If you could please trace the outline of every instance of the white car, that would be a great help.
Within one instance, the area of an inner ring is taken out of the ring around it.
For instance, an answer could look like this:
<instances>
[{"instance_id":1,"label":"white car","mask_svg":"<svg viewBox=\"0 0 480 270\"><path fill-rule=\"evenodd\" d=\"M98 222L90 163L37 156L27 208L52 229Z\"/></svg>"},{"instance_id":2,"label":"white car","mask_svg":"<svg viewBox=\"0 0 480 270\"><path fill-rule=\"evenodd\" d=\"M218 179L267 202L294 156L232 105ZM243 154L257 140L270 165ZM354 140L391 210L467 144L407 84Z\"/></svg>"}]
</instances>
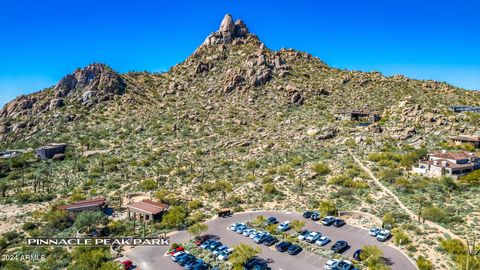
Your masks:
<instances>
[{"instance_id":1,"label":"white car","mask_svg":"<svg viewBox=\"0 0 480 270\"><path fill-rule=\"evenodd\" d=\"M305 239L309 234L310 232L306 230L302 231L299 233L298 238L300 240L305 240Z\"/></svg>"},{"instance_id":2,"label":"white car","mask_svg":"<svg viewBox=\"0 0 480 270\"><path fill-rule=\"evenodd\" d=\"M253 240L257 235L258 234L262 233L260 232L262 231L257 231L255 232L250 234L249 237L250 238Z\"/></svg>"},{"instance_id":3,"label":"white car","mask_svg":"<svg viewBox=\"0 0 480 270\"><path fill-rule=\"evenodd\" d=\"M373 226L375 227L370 228L369 233L369 235L373 236L377 236L377 235L381 230L380 228Z\"/></svg>"},{"instance_id":4,"label":"white car","mask_svg":"<svg viewBox=\"0 0 480 270\"><path fill-rule=\"evenodd\" d=\"M213 255L218 255L225 250L229 249L228 248L228 246L222 246L213 251Z\"/></svg>"},{"instance_id":5,"label":"white car","mask_svg":"<svg viewBox=\"0 0 480 270\"><path fill-rule=\"evenodd\" d=\"M310 242L308 243L312 243L316 241L322 236L321 233L317 232L311 232L305 237L305 241Z\"/></svg>"},{"instance_id":6,"label":"white car","mask_svg":"<svg viewBox=\"0 0 480 270\"><path fill-rule=\"evenodd\" d=\"M244 236L249 237L252 233L256 233L256 229L251 228L246 230L243 232L243 234Z\"/></svg>"},{"instance_id":7,"label":"white car","mask_svg":"<svg viewBox=\"0 0 480 270\"><path fill-rule=\"evenodd\" d=\"M329 237L325 236L323 236L319 238L315 243L316 245L323 246L330 242L331 241Z\"/></svg>"},{"instance_id":8,"label":"white car","mask_svg":"<svg viewBox=\"0 0 480 270\"><path fill-rule=\"evenodd\" d=\"M234 223L232 224L227 228L230 230L234 231L236 228L237 227L243 223Z\"/></svg>"},{"instance_id":9,"label":"white car","mask_svg":"<svg viewBox=\"0 0 480 270\"><path fill-rule=\"evenodd\" d=\"M178 257L178 256L182 255L186 253L185 251L181 251L174 253L171 258L172 260L176 262Z\"/></svg>"},{"instance_id":10,"label":"white car","mask_svg":"<svg viewBox=\"0 0 480 270\"><path fill-rule=\"evenodd\" d=\"M337 264L338 260L336 259L331 259L329 260L328 260L324 266L324 269L329 270L330 270Z\"/></svg>"},{"instance_id":11,"label":"white car","mask_svg":"<svg viewBox=\"0 0 480 270\"><path fill-rule=\"evenodd\" d=\"M388 239L390 235L390 231L388 230L383 229L377 234L376 238L377 240L383 242L387 240Z\"/></svg>"},{"instance_id":12,"label":"white car","mask_svg":"<svg viewBox=\"0 0 480 270\"><path fill-rule=\"evenodd\" d=\"M228 259L230 255L234 250L233 248L229 248L229 249L224 250L218 255L218 259L221 260L228 260Z\"/></svg>"},{"instance_id":13,"label":"white car","mask_svg":"<svg viewBox=\"0 0 480 270\"><path fill-rule=\"evenodd\" d=\"M290 221L287 221L283 222L277 226L277 230L281 232L283 232L289 230L291 228L290 225Z\"/></svg>"}]
</instances>

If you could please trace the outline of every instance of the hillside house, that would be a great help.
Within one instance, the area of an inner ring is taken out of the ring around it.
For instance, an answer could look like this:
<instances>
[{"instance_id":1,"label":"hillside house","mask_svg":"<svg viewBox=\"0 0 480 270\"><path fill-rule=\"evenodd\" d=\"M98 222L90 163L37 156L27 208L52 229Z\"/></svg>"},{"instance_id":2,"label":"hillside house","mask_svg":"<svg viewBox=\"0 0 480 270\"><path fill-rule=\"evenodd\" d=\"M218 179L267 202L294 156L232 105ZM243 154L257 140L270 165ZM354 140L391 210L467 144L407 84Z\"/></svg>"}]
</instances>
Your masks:
<instances>
[{"instance_id":1,"label":"hillside house","mask_svg":"<svg viewBox=\"0 0 480 270\"><path fill-rule=\"evenodd\" d=\"M372 112L359 110L354 110L350 111L338 111L334 113L334 116L337 121L361 121L376 122L380 120L380 116L377 114Z\"/></svg>"},{"instance_id":2,"label":"hillside house","mask_svg":"<svg viewBox=\"0 0 480 270\"><path fill-rule=\"evenodd\" d=\"M475 147L476 148L480 148L480 136L471 136L461 135L459 136L453 136L449 138L451 143L456 145L469 144Z\"/></svg>"},{"instance_id":3,"label":"hillside house","mask_svg":"<svg viewBox=\"0 0 480 270\"><path fill-rule=\"evenodd\" d=\"M153 220L161 220L164 213L168 211L169 207L167 204L160 203L145 199L139 202L135 202L127 206L128 216L131 219L141 220L146 221Z\"/></svg>"},{"instance_id":4,"label":"hillside house","mask_svg":"<svg viewBox=\"0 0 480 270\"><path fill-rule=\"evenodd\" d=\"M48 159L52 159L55 155L60 154L65 154L67 144L59 143L52 143L45 146L39 148L36 152L37 156L44 160Z\"/></svg>"},{"instance_id":5,"label":"hillside house","mask_svg":"<svg viewBox=\"0 0 480 270\"><path fill-rule=\"evenodd\" d=\"M450 106L449 109L454 112L456 113L467 112L475 112L480 113L480 107L466 106Z\"/></svg>"},{"instance_id":6,"label":"hillside house","mask_svg":"<svg viewBox=\"0 0 480 270\"><path fill-rule=\"evenodd\" d=\"M102 211L102 213L105 209L106 202L106 198L104 197L100 197L96 198L78 201L72 204L68 205L64 205L57 207L58 210L63 211L67 211L72 218L75 218L80 212L89 211Z\"/></svg>"},{"instance_id":7,"label":"hillside house","mask_svg":"<svg viewBox=\"0 0 480 270\"><path fill-rule=\"evenodd\" d=\"M420 160L412 169L412 172L432 177L439 177L446 176L451 177L454 179L458 179L462 176L466 175L480 168L480 155L475 153L463 151L461 152L450 152L443 151L439 152L430 153L427 159Z\"/></svg>"}]
</instances>

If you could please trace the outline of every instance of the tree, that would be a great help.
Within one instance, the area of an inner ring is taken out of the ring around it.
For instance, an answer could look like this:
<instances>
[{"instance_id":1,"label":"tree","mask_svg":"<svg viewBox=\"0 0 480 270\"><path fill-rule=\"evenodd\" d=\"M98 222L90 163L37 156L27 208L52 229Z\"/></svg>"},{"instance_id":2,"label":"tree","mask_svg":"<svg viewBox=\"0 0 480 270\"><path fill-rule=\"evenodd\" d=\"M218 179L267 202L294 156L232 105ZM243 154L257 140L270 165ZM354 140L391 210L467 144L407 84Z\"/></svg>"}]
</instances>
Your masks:
<instances>
[{"instance_id":1,"label":"tree","mask_svg":"<svg viewBox=\"0 0 480 270\"><path fill-rule=\"evenodd\" d=\"M261 249L258 247L252 247L246 244L241 243L240 245L234 246L234 251L231 255L230 258L230 262L233 264L234 270L243 270L243 266L246 261L251 258L260 253Z\"/></svg>"},{"instance_id":2,"label":"tree","mask_svg":"<svg viewBox=\"0 0 480 270\"><path fill-rule=\"evenodd\" d=\"M187 214L186 209L181 206L174 206L172 207L171 207L167 214L165 214L162 220L161 224L163 227L171 229L183 227L181 226L185 224Z\"/></svg>"},{"instance_id":3,"label":"tree","mask_svg":"<svg viewBox=\"0 0 480 270\"><path fill-rule=\"evenodd\" d=\"M5 180L2 180L0 183L0 192L2 196L2 197L6 197L6 193L8 190L10 186L9 185Z\"/></svg>"},{"instance_id":4,"label":"tree","mask_svg":"<svg viewBox=\"0 0 480 270\"><path fill-rule=\"evenodd\" d=\"M370 268L368 269L376 269L380 268L384 266L384 264L382 260L383 252L381 249L376 246L362 246L362 251L360 255L360 259Z\"/></svg>"},{"instance_id":5,"label":"tree","mask_svg":"<svg viewBox=\"0 0 480 270\"><path fill-rule=\"evenodd\" d=\"M232 184L226 180L217 180L214 185L214 189L222 194L223 201L225 201L226 195L233 190Z\"/></svg>"},{"instance_id":6,"label":"tree","mask_svg":"<svg viewBox=\"0 0 480 270\"><path fill-rule=\"evenodd\" d=\"M255 225L260 227L264 226L265 221L266 223L266 218L262 215L258 216L257 216L253 222Z\"/></svg>"},{"instance_id":7,"label":"tree","mask_svg":"<svg viewBox=\"0 0 480 270\"><path fill-rule=\"evenodd\" d=\"M203 223L196 223L188 228L188 232L190 233L192 237L196 238L202 234L204 232L208 230L208 225Z\"/></svg>"},{"instance_id":8,"label":"tree","mask_svg":"<svg viewBox=\"0 0 480 270\"><path fill-rule=\"evenodd\" d=\"M396 219L392 213L388 212L384 214L382 221L382 228L389 227L394 227L396 224Z\"/></svg>"},{"instance_id":9,"label":"tree","mask_svg":"<svg viewBox=\"0 0 480 270\"><path fill-rule=\"evenodd\" d=\"M290 224L292 228L295 232L299 232L305 225L305 221L301 220L293 220Z\"/></svg>"},{"instance_id":10,"label":"tree","mask_svg":"<svg viewBox=\"0 0 480 270\"><path fill-rule=\"evenodd\" d=\"M329 164L322 163L318 162L320 163L316 163L311 166L311 171L319 175L326 175L330 173L331 171L331 170L328 165Z\"/></svg>"},{"instance_id":11,"label":"tree","mask_svg":"<svg viewBox=\"0 0 480 270\"><path fill-rule=\"evenodd\" d=\"M471 185L480 183L480 170L475 170L475 171L464 176L460 178L460 182Z\"/></svg>"},{"instance_id":12,"label":"tree","mask_svg":"<svg viewBox=\"0 0 480 270\"><path fill-rule=\"evenodd\" d=\"M140 184L141 189L148 191L149 191L153 190L157 188L157 182L155 180L149 179L144 179Z\"/></svg>"},{"instance_id":13,"label":"tree","mask_svg":"<svg viewBox=\"0 0 480 270\"><path fill-rule=\"evenodd\" d=\"M420 270L431 270L433 269L433 265L431 261L422 256L419 256L416 262L419 269Z\"/></svg>"},{"instance_id":14,"label":"tree","mask_svg":"<svg viewBox=\"0 0 480 270\"><path fill-rule=\"evenodd\" d=\"M258 168L258 165L256 160L254 159L247 161L245 165L246 169L251 170L253 175L255 175L255 169Z\"/></svg>"},{"instance_id":15,"label":"tree","mask_svg":"<svg viewBox=\"0 0 480 270\"><path fill-rule=\"evenodd\" d=\"M82 212L76 217L74 225L78 229L85 228L85 226L88 230L99 222L104 216L103 212L97 211L84 211L86 212Z\"/></svg>"},{"instance_id":16,"label":"tree","mask_svg":"<svg viewBox=\"0 0 480 270\"><path fill-rule=\"evenodd\" d=\"M76 247L72 253L72 258L74 262L66 269L71 270L83 270L98 269L102 269L102 266L112 259L111 257L107 250L107 249L96 248ZM106 268L110 265L106 264L104 269L115 269L113 268Z\"/></svg>"},{"instance_id":17,"label":"tree","mask_svg":"<svg viewBox=\"0 0 480 270\"><path fill-rule=\"evenodd\" d=\"M393 240L396 244L401 245L409 244L410 240L407 233L403 230L399 228L394 228L392 231L393 236Z\"/></svg>"},{"instance_id":18,"label":"tree","mask_svg":"<svg viewBox=\"0 0 480 270\"><path fill-rule=\"evenodd\" d=\"M422 213L422 217L427 220L429 220L435 222L445 222L449 220L448 214L446 213L441 209L437 207L433 206L429 207L427 207L423 209Z\"/></svg>"},{"instance_id":19,"label":"tree","mask_svg":"<svg viewBox=\"0 0 480 270\"><path fill-rule=\"evenodd\" d=\"M338 215L338 210L336 207L334 202L330 201L321 201L319 205L319 211L322 216L333 215Z\"/></svg>"}]
</instances>

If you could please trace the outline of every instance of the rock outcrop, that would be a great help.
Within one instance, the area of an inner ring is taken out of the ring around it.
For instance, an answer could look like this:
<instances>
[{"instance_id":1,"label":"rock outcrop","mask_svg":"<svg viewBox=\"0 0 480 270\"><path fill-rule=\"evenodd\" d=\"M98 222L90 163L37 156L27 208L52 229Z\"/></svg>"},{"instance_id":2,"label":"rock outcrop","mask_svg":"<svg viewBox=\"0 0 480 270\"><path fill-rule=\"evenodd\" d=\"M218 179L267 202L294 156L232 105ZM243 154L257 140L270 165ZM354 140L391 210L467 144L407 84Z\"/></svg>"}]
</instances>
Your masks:
<instances>
[{"instance_id":1,"label":"rock outcrop","mask_svg":"<svg viewBox=\"0 0 480 270\"><path fill-rule=\"evenodd\" d=\"M84 105L92 105L96 103L112 99L117 95L121 95L124 94L125 88L125 84L119 74L118 74L104 64L92 64L82 69L78 69L72 74L67 75L61 79L57 85L53 88L55 98L74 97L79 102Z\"/></svg>"},{"instance_id":2,"label":"rock outcrop","mask_svg":"<svg viewBox=\"0 0 480 270\"><path fill-rule=\"evenodd\" d=\"M232 17L230 14L226 14L222 21L220 26L217 32L214 32L209 35L204 42L203 45L207 46L227 43L231 43L234 39L241 38L245 38L249 33L248 29L244 22L239 19L234 22Z\"/></svg>"},{"instance_id":3,"label":"rock outcrop","mask_svg":"<svg viewBox=\"0 0 480 270\"><path fill-rule=\"evenodd\" d=\"M67 75L61 79L55 87L31 95L21 96L7 104L0 112L0 116L13 118L21 116L38 114L57 109L64 106L68 103L79 102L83 105L91 106L97 103L113 99L116 96L124 94L126 85L120 75L104 64L92 64L82 69L78 69L72 74Z\"/></svg>"}]
</instances>

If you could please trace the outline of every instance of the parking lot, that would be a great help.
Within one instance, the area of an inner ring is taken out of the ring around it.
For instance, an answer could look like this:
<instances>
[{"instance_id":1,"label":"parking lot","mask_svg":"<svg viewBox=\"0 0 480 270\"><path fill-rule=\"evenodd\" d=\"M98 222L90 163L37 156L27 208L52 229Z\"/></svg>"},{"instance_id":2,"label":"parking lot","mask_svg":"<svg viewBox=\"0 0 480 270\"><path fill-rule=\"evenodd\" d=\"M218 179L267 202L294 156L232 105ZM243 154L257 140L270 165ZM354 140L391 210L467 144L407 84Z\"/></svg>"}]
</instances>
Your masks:
<instances>
[{"instance_id":1,"label":"parking lot","mask_svg":"<svg viewBox=\"0 0 480 270\"><path fill-rule=\"evenodd\" d=\"M331 238L332 241L323 248L328 250L337 240L346 240L351 247L343 253L343 256L351 257L355 251L365 245L375 245L382 249L390 268L396 270L412 270L417 267L410 261L406 255L396 249L378 241L373 237L369 235L367 230L362 229L348 225L338 228L331 226L324 226L311 220L303 218L301 214L296 213L274 212L255 212L253 213L240 213L228 218L218 218L208 222L209 229L207 233L218 237L221 242L231 247L243 243L260 247L262 251L259 256L265 259L272 259L274 262L268 265L274 270L286 270L290 269L315 270L322 269L327 259L304 250L300 254L293 256L276 251L275 246L268 247L262 244L258 246L249 238L227 229L230 224L237 222L246 222L262 215L266 217L275 216L280 222L293 219L306 220L305 229L313 231L318 231ZM163 247L139 247L128 251L127 256L142 270L158 269L162 270L177 269L184 269L169 258L164 256L167 248ZM172 242L184 242L190 240L190 236L187 232L183 231L172 236Z\"/></svg>"}]
</instances>

